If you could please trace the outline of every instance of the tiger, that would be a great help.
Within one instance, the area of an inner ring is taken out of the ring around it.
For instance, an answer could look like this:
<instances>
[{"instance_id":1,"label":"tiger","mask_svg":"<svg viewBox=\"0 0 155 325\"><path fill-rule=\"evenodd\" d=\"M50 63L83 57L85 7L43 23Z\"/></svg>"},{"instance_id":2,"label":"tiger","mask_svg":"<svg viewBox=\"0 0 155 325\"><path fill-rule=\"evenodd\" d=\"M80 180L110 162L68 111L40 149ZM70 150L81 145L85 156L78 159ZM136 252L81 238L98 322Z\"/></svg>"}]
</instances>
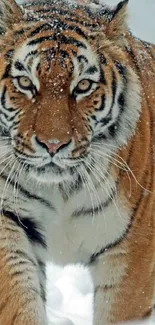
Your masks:
<instances>
[{"instance_id":1,"label":"tiger","mask_svg":"<svg viewBox=\"0 0 155 325\"><path fill-rule=\"evenodd\" d=\"M123 0L114 7L110 7L101 1L61 0L33 0L20 1L19 5L13 0L0 0L0 7L0 325L48 325L46 311L46 264L51 261L62 266L79 263L90 270L94 288L94 325L117 324L127 321L149 318L153 311L155 296L155 133L155 45L148 43L137 38L132 34L128 26L128 0Z\"/></svg>"}]
</instances>

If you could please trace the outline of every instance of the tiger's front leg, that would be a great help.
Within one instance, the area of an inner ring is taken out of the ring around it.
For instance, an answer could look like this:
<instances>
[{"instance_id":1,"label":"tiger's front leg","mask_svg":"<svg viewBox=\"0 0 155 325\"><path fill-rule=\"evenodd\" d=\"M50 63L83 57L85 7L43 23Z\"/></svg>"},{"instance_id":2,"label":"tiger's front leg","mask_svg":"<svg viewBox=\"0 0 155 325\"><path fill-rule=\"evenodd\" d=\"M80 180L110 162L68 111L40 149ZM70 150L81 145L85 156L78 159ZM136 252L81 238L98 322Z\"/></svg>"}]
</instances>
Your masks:
<instances>
[{"instance_id":1,"label":"tiger's front leg","mask_svg":"<svg viewBox=\"0 0 155 325\"><path fill-rule=\"evenodd\" d=\"M0 324L7 325L47 325L47 320L46 318L43 294L43 288L40 280L42 275L38 275L44 271L39 268L39 264L33 252L32 246L30 241L25 234L22 227L18 227L14 221L2 215L0 218Z\"/></svg>"},{"instance_id":2,"label":"tiger's front leg","mask_svg":"<svg viewBox=\"0 0 155 325\"><path fill-rule=\"evenodd\" d=\"M118 249L113 249L108 255L108 252L93 260L90 268L94 283L95 292L94 293L94 325L120 324L122 322L145 319L151 316L154 306L154 291L155 273L153 261L149 260L149 256L150 252L145 250L140 252L140 249L135 256L136 249L134 249L134 254L128 254L120 248ZM144 263L146 263L145 268Z\"/></svg>"}]
</instances>

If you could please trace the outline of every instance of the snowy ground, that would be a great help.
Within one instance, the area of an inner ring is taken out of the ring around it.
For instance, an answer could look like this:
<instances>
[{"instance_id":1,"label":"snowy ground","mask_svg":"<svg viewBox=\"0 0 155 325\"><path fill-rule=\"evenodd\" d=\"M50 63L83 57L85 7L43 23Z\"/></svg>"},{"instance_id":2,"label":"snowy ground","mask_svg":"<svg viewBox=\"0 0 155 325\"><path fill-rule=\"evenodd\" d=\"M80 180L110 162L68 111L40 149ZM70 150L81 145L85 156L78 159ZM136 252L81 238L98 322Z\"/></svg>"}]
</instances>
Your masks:
<instances>
[{"instance_id":1,"label":"snowy ground","mask_svg":"<svg viewBox=\"0 0 155 325\"><path fill-rule=\"evenodd\" d=\"M63 270L52 265L49 265L47 271L48 276L47 295L47 309L49 320L54 323L60 325L71 325L73 321L74 325L92 325L92 304L92 284L88 272L80 267L69 266ZM155 43L155 0L129 0L129 7L130 11L129 20L129 24L132 30L137 36L149 41ZM115 5L120 1L118 0L104 0L108 4ZM146 324L155 324L155 317L154 321L145 323ZM71 320L70 324L67 320Z\"/></svg>"},{"instance_id":2,"label":"snowy ground","mask_svg":"<svg viewBox=\"0 0 155 325\"><path fill-rule=\"evenodd\" d=\"M73 325L71 324L80 325L92 325L93 313L93 296L92 292L93 288L91 280L88 271L80 266L69 266L62 269L49 264L47 272L48 277L47 292L47 312L49 320L51 325ZM153 319L142 323L136 322L125 325L151 325L155 324L155 317L151 317Z\"/></svg>"},{"instance_id":3,"label":"snowy ground","mask_svg":"<svg viewBox=\"0 0 155 325\"><path fill-rule=\"evenodd\" d=\"M48 280L47 287L47 311L48 317L51 322L55 321L54 325L58 324L62 322L62 325L70 325L67 320L76 325L91 325L93 316L93 296L92 294L93 290L93 286L88 271L80 266L68 266L63 269L57 267L49 264L47 271Z\"/></svg>"}]
</instances>

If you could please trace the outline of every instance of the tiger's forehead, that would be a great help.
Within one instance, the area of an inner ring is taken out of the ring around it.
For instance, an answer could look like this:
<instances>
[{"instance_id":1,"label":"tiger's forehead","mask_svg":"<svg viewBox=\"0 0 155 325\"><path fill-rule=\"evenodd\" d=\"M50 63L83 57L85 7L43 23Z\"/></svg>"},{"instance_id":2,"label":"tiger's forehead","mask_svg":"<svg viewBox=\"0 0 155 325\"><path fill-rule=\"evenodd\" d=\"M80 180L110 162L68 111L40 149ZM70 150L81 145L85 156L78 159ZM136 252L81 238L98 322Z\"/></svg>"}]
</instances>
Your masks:
<instances>
[{"instance_id":1,"label":"tiger's forehead","mask_svg":"<svg viewBox=\"0 0 155 325\"><path fill-rule=\"evenodd\" d=\"M79 79L80 74L82 78L89 78L91 74L93 80L97 81L99 77L99 59L97 54L97 50L91 46L88 41L83 38L73 38L71 35L71 41L68 34L68 43L67 45L62 42L60 42L61 38L61 34L59 34L57 41L52 39L52 33L51 35L51 40L40 42L34 42L34 39L30 39L26 40L23 44L19 46L15 52L13 57L12 72L13 76L29 76L35 85L38 90L39 86L38 75L37 70L39 66L42 70L45 66L48 72L54 73L54 67L59 64L59 68L66 74L68 70L72 70L72 84L71 88L74 88Z\"/></svg>"}]
</instances>

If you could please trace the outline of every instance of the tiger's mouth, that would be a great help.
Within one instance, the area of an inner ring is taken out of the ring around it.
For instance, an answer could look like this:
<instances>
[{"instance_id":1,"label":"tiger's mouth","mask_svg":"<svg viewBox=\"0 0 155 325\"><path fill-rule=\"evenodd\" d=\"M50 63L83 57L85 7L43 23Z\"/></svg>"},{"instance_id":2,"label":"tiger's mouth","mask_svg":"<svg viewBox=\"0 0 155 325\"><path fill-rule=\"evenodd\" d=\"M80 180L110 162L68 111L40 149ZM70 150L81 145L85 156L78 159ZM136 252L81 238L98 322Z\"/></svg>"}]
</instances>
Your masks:
<instances>
[{"instance_id":1,"label":"tiger's mouth","mask_svg":"<svg viewBox=\"0 0 155 325\"><path fill-rule=\"evenodd\" d=\"M26 153L22 152L15 148L14 151L14 153L16 157L19 161L27 164L28 165L36 167L34 168L42 169L46 169L47 166L52 166L50 167L59 166L59 168L65 169L67 165L68 166L75 166L79 165L81 161L85 161L84 160L88 155L90 150L80 149L81 151L80 155L73 154L73 156L59 157L57 157L57 154L49 154L49 157L38 155L30 155Z\"/></svg>"},{"instance_id":2,"label":"tiger's mouth","mask_svg":"<svg viewBox=\"0 0 155 325\"><path fill-rule=\"evenodd\" d=\"M53 155L43 156L36 155L32 156L33 155L28 155L20 151L15 149L14 152L15 155L20 164L26 166L27 174L28 172L29 176L37 180L42 183L60 183L63 181L68 181L70 178L70 181L74 179L74 176L80 173L80 167L82 163L84 163L87 158L89 154L89 153L83 150L83 151L80 156L76 157L70 157L66 155L66 157L62 157L57 154Z\"/></svg>"},{"instance_id":3,"label":"tiger's mouth","mask_svg":"<svg viewBox=\"0 0 155 325\"><path fill-rule=\"evenodd\" d=\"M74 163L70 162L66 163L60 161L56 163L56 162L51 161L47 163L45 163L42 166L28 165L28 172L30 176L34 179L35 179L41 183L60 183L64 181L71 181L73 180L75 175L79 173L79 166L81 162L80 162L76 160Z\"/></svg>"},{"instance_id":4,"label":"tiger's mouth","mask_svg":"<svg viewBox=\"0 0 155 325\"><path fill-rule=\"evenodd\" d=\"M13 141L12 144L15 156L21 162L40 170L40 171L45 170L50 167L53 168L65 169L71 167L73 167L79 165L81 161L82 161L86 158L89 153L90 144L89 141L82 143L79 142L77 146L74 145L74 141L70 141L56 150L52 150L50 151L48 147L37 142L34 144L38 144L33 148L23 144L18 146L18 142Z\"/></svg>"}]
</instances>

